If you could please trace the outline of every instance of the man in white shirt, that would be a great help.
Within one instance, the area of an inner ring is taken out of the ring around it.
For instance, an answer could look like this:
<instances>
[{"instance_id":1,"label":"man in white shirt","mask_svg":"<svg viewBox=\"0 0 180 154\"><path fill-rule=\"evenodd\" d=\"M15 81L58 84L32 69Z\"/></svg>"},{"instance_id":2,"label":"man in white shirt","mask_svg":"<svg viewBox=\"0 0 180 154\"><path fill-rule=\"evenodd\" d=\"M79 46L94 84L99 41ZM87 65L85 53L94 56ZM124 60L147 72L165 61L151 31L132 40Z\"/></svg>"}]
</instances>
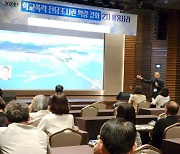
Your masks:
<instances>
[{"instance_id":1,"label":"man in white shirt","mask_svg":"<svg viewBox=\"0 0 180 154\"><path fill-rule=\"evenodd\" d=\"M50 150L48 144L48 140L47 135L43 132L37 129L36 127L28 125L29 115L29 109L27 105L23 103L17 103L16 101L12 101L6 106L5 111L6 116L9 123L8 127L4 127L0 128L0 153L5 154L45 154L50 153Z\"/></svg>"}]
</instances>

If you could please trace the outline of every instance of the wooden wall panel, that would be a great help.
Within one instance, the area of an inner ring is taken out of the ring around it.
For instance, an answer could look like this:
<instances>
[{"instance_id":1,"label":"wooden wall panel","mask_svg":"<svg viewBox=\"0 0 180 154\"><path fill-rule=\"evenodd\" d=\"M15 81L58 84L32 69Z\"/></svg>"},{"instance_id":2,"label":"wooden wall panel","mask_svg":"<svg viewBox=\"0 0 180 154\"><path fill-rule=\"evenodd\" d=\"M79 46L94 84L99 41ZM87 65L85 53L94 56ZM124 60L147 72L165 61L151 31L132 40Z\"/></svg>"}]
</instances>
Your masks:
<instances>
[{"instance_id":1,"label":"wooden wall panel","mask_svg":"<svg viewBox=\"0 0 180 154\"><path fill-rule=\"evenodd\" d=\"M166 72L167 52L167 40L157 40L154 36L155 29L154 28L155 23L153 23L153 14L139 14L138 17L137 31L137 35L135 38L135 49L134 47L128 48L128 52L126 48L125 49L125 72L128 72L129 67L126 65L128 64L126 61L128 56L128 61L134 61L134 69L133 74L131 73L132 74L125 73L125 77L124 88L126 90L128 90L128 86L126 84L130 83L128 82L130 81L126 79L134 79L132 78L136 76L136 74L140 74L145 78L150 79L154 77L154 72L158 71L159 72L161 73L161 78L166 81ZM150 99L150 85L146 84L143 83L138 80L136 80L135 85L142 85L144 92L149 99ZM125 47L131 46L129 44L129 40L131 39L130 35L129 37L126 37L125 42L126 43ZM157 64L161 64L161 69L158 69L154 66ZM134 57L129 57L128 54L131 53L131 55L133 51L134 53ZM132 69L131 67L130 72Z\"/></svg>"},{"instance_id":2,"label":"wooden wall panel","mask_svg":"<svg viewBox=\"0 0 180 154\"><path fill-rule=\"evenodd\" d=\"M124 91L127 92L132 92L132 88L134 85L134 62L135 56L134 58L135 54L135 37L133 36L126 36L125 39L125 51L124 55L125 59L124 64Z\"/></svg>"},{"instance_id":3,"label":"wooden wall panel","mask_svg":"<svg viewBox=\"0 0 180 154\"><path fill-rule=\"evenodd\" d=\"M168 44L167 61L167 85L170 89L170 93L171 99L176 100L179 104L180 102L180 19L180 12L177 12L174 11L170 12L170 15L168 29Z\"/></svg>"}]
</instances>

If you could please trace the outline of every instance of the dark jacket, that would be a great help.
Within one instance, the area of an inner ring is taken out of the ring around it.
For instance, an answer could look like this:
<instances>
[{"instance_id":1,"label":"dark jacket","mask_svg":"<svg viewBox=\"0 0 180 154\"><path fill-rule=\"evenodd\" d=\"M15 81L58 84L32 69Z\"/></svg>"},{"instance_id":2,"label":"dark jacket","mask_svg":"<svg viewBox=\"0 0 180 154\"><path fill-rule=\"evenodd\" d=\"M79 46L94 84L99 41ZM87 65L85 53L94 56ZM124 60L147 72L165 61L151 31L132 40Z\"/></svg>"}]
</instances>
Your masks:
<instances>
[{"instance_id":1,"label":"dark jacket","mask_svg":"<svg viewBox=\"0 0 180 154\"><path fill-rule=\"evenodd\" d=\"M163 138L163 135L165 128L169 126L178 122L179 122L179 120L177 116L168 116L167 118L158 120L155 125L153 129L150 133L151 133L152 141L152 145L160 149L161 147L162 142Z\"/></svg>"},{"instance_id":2,"label":"dark jacket","mask_svg":"<svg viewBox=\"0 0 180 154\"><path fill-rule=\"evenodd\" d=\"M2 112L0 112L0 127L7 127L8 124L7 123L6 115Z\"/></svg>"},{"instance_id":3,"label":"dark jacket","mask_svg":"<svg viewBox=\"0 0 180 154\"><path fill-rule=\"evenodd\" d=\"M155 79L157 78L150 80L142 79L143 82L152 84L152 89L151 96L152 98L156 98L161 90L164 86L164 81L160 79ZM156 81L158 84L158 86L155 85ZM156 89L158 91L153 91Z\"/></svg>"}]
</instances>

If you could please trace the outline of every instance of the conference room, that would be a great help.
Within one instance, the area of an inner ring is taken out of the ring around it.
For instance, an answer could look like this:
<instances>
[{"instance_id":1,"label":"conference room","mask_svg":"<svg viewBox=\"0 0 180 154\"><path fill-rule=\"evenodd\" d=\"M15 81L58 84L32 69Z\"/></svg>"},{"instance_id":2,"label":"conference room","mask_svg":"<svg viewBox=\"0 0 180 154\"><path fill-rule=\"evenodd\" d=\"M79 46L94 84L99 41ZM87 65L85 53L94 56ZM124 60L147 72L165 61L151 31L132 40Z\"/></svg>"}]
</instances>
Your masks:
<instances>
[{"instance_id":1,"label":"conference room","mask_svg":"<svg viewBox=\"0 0 180 154\"><path fill-rule=\"evenodd\" d=\"M126 146L112 148L119 149L122 153L160 153L167 154L180 152L180 112L179 108L180 102L180 67L179 62L180 54L180 0L79 0L75 1L69 0L15 0L11 1L1 0L0 5L0 110L0 153L6 154L36 153L40 154L47 153L57 154L62 153L73 154L98 154L96 147L104 147L100 153L108 154L117 152L112 152L107 145L111 145L116 146L109 140L107 144L103 135L103 129L118 118L119 129L130 126L124 130L128 131L132 127L136 129L136 137L131 140L134 144L125 152L121 148ZM126 136L120 135L115 135L114 140L118 141L122 140L122 144L127 145L128 141L123 140ZM118 132L111 129L107 134L112 135ZM137 147L133 146L137 142Z\"/></svg>"}]
</instances>

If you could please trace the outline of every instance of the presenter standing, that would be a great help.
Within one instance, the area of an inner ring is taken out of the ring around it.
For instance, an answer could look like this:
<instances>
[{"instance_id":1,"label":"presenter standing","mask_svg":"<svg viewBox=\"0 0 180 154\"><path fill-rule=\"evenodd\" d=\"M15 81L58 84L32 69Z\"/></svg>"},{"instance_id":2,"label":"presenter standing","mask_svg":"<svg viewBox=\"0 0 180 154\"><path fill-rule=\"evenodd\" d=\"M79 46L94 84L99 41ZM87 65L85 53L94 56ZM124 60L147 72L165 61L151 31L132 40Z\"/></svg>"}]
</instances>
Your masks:
<instances>
[{"instance_id":1,"label":"presenter standing","mask_svg":"<svg viewBox=\"0 0 180 154\"><path fill-rule=\"evenodd\" d=\"M140 75L135 76L142 81L146 83L152 84L152 88L151 97L155 99L158 95L161 90L164 86L164 81L160 79L160 73L159 72L155 72L154 77L155 75L155 78L150 80L145 79Z\"/></svg>"}]
</instances>

